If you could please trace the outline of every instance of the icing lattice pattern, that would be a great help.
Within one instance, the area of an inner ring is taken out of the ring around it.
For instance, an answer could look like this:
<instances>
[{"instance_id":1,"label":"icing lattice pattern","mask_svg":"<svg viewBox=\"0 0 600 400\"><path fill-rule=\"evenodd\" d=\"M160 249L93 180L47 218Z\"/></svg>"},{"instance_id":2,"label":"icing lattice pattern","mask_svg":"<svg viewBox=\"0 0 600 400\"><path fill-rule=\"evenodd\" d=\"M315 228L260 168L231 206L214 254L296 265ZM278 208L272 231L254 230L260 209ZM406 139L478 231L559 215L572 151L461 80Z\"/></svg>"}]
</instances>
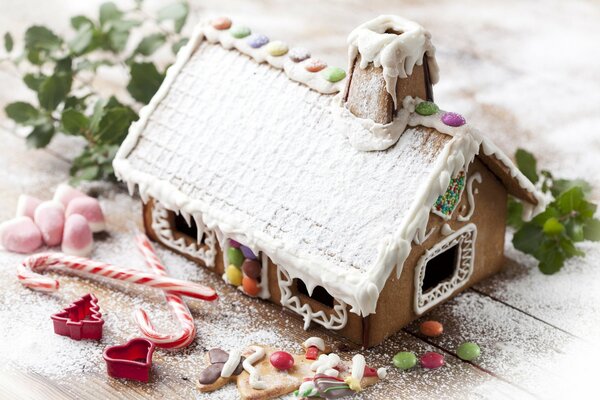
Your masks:
<instances>
[{"instance_id":1,"label":"icing lattice pattern","mask_svg":"<svg viewBox=\"0 0 600 400\"><path fill-rule=\"evenodd\" d=\"M447 190L444 194L439 196L434 205L432 211L436 214L441 216L446 219L449 218L460 201L461 196L465 186L465 174L462 170L457 176L451 179Z\"/></svg>"}]
</instances>

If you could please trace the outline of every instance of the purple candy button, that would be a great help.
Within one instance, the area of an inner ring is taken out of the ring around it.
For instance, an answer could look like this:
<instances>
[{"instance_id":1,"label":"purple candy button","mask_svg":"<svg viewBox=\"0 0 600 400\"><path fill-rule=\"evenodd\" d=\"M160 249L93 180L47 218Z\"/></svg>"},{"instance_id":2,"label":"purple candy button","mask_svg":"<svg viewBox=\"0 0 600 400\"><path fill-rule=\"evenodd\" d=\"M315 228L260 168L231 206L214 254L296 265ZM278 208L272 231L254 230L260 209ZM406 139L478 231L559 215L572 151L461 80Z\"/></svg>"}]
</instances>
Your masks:
<instances>
[{"instance_id":1,"label":"purple candy button","mask_svg":"<svg viewBox=\"0 0 600 400\"><path fill-rule=\"evenodd\" d=\"M456 127L463 126L466 122L466 121L463 116L457 113L449 112L447 112L442 115L441 119L443 123L449 126Z\"/></svg>"},{"instance_id":2,"label":"purple candy button","mask_svg":"<svg viewBox=\"0 0 600 400\"><path fill-rule=\"evenodd\" d=\"M240 248L240 243L232 239L229 239L229 246L235 248Z\"/></svg>"},{"instance_id":3,"label":"purple candy button","mask_svg":"<svg viewBox=\"0 0 600 400\"><path fill-rule=\"evenodd\" d=\"M240 248L245 258L253 260L257 259L256 255L253 253L251 249L245 246L241 245Z\"/></svg>"},{"instance_id":4,"label":"purple candy button","mask_svg":"<svg viewBox=\"0 0 600 400\"><path fill-rule=\"evenodd\" d=\"M247 42L252 48L259 48L269 43L269 38L266 36L262 34L253 34L248 37Z\"/></svg>"}]
</instances>

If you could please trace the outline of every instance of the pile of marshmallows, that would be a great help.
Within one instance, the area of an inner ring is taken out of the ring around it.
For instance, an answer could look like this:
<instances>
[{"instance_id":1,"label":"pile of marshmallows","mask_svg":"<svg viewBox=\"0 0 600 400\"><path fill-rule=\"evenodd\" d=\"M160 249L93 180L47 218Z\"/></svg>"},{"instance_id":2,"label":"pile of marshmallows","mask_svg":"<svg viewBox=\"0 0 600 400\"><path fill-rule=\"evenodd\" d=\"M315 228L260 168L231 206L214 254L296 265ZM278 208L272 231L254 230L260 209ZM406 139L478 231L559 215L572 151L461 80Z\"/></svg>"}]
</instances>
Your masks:
<instances>
[{"instance_id":1,"label":"pile of marshmallows","mask_svg":"<svg viewBox=\"0 0 600 400\"><path fill-rule=\"evenodd\" d=\"M86 256L91 253L93 246L93 233L103 231L105 227L105 220L99 203L97 199L90 197L66 184L62 184L57 187L53 199L48 201L43 201L28 195L21 195L18 201L16 217L0 224L0 244L8 251L20 253L31 253L45 244L50 247L60 245L63 253L78 256Z\"/></svg>"}]
</instances>

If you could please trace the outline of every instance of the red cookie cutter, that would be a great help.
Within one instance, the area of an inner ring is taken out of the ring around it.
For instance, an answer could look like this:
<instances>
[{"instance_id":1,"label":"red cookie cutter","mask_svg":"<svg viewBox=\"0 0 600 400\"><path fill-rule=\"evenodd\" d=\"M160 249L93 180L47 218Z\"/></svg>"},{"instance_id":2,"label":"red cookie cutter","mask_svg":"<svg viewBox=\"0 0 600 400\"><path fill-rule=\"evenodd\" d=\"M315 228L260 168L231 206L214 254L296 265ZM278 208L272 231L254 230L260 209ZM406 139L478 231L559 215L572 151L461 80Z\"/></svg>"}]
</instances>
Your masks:
<instances>
[{"instance_id":1,"label":"red cookie cutter","mask_svg":"<svg viewBox=\"0 0 600 400\"><path fill-rule=\"evenodd\" d=\"M152 365L152 357L155 347L153 343L146 339L140 338L135 338L122 345L110 346L104 350L103 357L106 362L108 375L114 378L120 378L136 380L146 382L149 380L149 376Z\"/></svg>"},{"instance_id":2,"label":"red cookie cutter","mask_svg":"<svg viewBox=\"0 0 600 400\"><path fill-rule=\"evenodd\" d=\"M102 337L102 330L104 322L102 315L99 311L98 300L93 294L89 293L74 302L62 311L51 316L56 334L69 337L75 340L87 339L100 340Z\"/></svg>"}]
</instances>

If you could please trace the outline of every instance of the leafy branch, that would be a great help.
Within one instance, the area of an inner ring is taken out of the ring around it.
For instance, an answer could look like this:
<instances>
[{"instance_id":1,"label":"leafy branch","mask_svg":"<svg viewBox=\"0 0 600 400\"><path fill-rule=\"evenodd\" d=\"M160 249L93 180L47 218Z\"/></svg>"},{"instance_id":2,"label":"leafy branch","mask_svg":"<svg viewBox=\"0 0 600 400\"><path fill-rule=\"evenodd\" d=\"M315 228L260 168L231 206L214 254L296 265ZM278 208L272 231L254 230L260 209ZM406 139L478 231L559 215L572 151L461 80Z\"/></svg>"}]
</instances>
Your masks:
<instances>
[{"instance_id":1,"label":"leafy branch","mask_svg":"<svg viewBox=\"0 0 600 400\"><path fill-rule=\"evenodd\" d=\"M584 252L575 245L585 240L600 241L600 220L594 217L598 205L591 202L588 197L591 191L591 186L586 181L578 179L572 180L555 178L552 173L546 170L538 171L536 158L526 150L518 149L515 156L519 170L543 192L552 197L552 201L547 206L545 210L528 222L522 220L523 204L513 197L509 198L508 211L508 224L517 229L513 237L513 244L516 249L533 256L539 261L539 269L546 274L553 274L559 271L567 259L577 256L584 256Z\"/></svg>"},{"instance_id":2,"label":"leafy branch","mask_svg":"<svg viewBox=\"0 0 600 400\"><path fill-rule=\"evenodd\" d=\"M74 181L85 180L114 179L112 161L132 122L138 119L137 109L148 103L163 81L166 72L160 70L151 59L156 52L165 47L174 55L189 40L181 34L189 13L189 4L185 1L179 0L158 10L154 16L144 10L142 0L137 0L135 7L129 10L121 10L112 2L105 2L100 6L96 20L82 14L70 18L70 25L73 31L68 37L61 37L47 27L35 25L28 28L24 36L24 44L20 54L16 54L13 36L8 31L3 38L7 57L0 62L11 63L20 74L25 85L36 94L37 104L18 101L5 106L6 115L18 124L30 128L26 140L29 147L40 148L46 147L57 133L82 137L86 142L83 152L73 160L70 172ZM91 83L101 67L111 67L122 68L128 72L129 80L126 86L128 94L124 99L117 99L116 94L107 98L94 89ZM145 32L150 31L134 46L130 46L132 39L131 33L140 30L143 23Z\"/></svg>"}]
</instances>

